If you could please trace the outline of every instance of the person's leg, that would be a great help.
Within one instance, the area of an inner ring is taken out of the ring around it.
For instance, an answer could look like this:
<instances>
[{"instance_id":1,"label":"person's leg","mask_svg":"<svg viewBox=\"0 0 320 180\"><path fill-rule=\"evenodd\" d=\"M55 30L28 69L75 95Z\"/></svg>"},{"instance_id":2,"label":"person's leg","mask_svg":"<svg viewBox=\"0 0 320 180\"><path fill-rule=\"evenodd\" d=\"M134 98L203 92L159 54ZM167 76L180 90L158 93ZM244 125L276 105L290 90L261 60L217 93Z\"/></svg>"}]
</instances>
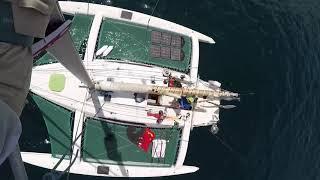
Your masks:
<instances>
[{"instance_id":1,"label":"person's leg","mask_svg":"<svg viewBox=\"0 0 320 180\"><path fill-rule=\"evenodd\" d=\"M20 120L16 113L5 103L0 99L0 166L9 166L7 162L3 165L3 162L7 159L9 160L12 171L14 176L16 180L27 180L28 178L22 160L18 143L21 133L21 125ZM7 167L3 172L1 167L0 172L1 172L0 177L5 177L9 180L10 175L12 178L12 172L11 174Z\"/></svg>"},{"instance_id":2,"label":"person's leg","mask_svg":"<svg viewBox=\"0 0 320 180\"><path fill-rule=\"evenodd\" d=\"M0 174L1 180L4 176L5 178L3 179L8 180L14 180L14 177L12 172L11 171L9 160L8 158L4 163L0 165Z\"/></svg>"},{"instance_id":3,"label":"person's leg","mask_svg":"<svg viewBox=\"0 0 320 180\"><path fill-rule=\"evenodd\" d=\"M4 162L7 157L15 150L19 140L21 133L21 125L19 117L16 114L8 105L1 100L0 101L0 165Z\"/></svg>"},{"instance_id":4,"label":"person's leg","mask_svg":"<svg viewBox=\"0 0 320 180\"><path fill-rule=\"evenodd\" d=\"M32 65L32 53L30 48L21 46L4 43L0 42L0 99L6 103L19 117L21 114L27 94L29 90L30 81L31 77ZM24 180L28 178L27 177L21 158L19 147L19 145L17 145L16 149L8 158L10 162L12 170L20 173L13 173L16 179L20 179Z\"/></svg>"},{"instance_id":5,"label":"person's leg","mask_svg":"<svg viewBox=\"0 0 320 180\"><path fill-rule=\"evenodd\" d=\"M19 146L19 144L17 144L16 148L11 154L8 158L10 163L11 170L15 172L13 172L15 179L16 180L28 180L28 178L23 161L22 160L21 154Z\"/></svg>"}]
</instances>

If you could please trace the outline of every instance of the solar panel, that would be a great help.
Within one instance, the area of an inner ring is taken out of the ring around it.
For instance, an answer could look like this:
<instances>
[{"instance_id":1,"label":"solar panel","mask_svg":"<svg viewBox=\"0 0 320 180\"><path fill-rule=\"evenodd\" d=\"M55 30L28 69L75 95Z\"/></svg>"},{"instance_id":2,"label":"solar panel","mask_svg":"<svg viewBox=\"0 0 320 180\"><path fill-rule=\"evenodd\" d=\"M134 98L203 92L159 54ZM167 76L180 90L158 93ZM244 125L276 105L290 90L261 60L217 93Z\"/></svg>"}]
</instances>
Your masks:
<instances>
[{"instance_id":1,"label":"solar panel","mask_svg":"<svg viewBox=\"0 0 320 180\"><path fill-rule=\"evenodd\" d=\"M181 49L175 48L171 48L171 55L170 59L173 60L181 60L182 58L182 56Z\"/></svg>"},{"instance_id":2,"label":"solar panel","mask_svg":"<svg viewBox=\"0 0 320 180\"><path fill-rule=\"evenodd\" d=\"M171 46L179 48L183 47L182 46L182 42L183 44L182 39L182 37L180 36L172 36L171 42Z\"/></svg>"},{"instance_id":3,"label":"solar panel","mask_svg":"<svg viewBox=\"0 0 320 180\"><path fill-rule=\"evenodd\" d=\"M156 31L152 31L151 34L151 41L152 43L150 47L150 56L156 58L168 59L176 61L180 61L184 59L184 53L181 49L184 43L182 36L170 34L170 33Z\"/></svg>"},{"instance_id":4,"label":"solar panel","mask_svg":"<svg viewBox=\"0 0 320 180\"><path fill-rule=\"evenodd\" d=\"M163 45L170 46L171 44L171 34L165 33L163 31L161 41L162 46Z\"/></svg>"},{"instance_id":5,"label":"solar panel","mask_svg":"<svg viewBox=\"0 0 320 180\"><path fill-rule=\"evenodd\" d=\"M160 46L155 45L151 45L150 52L151 57L159 58L161 55L161 51Z\"/></svg>"},{"instance_id":6,"label":"solar panel","mask_svg":"<svg viewBox=\"0 0 320 180\"><path fill-rule=\"evenodd\" d=\"M161 42L161 32L156 31L152 31L151 34L151 39L152 43L160 44Z\"/></svg>"},{"instance_id":7,"label":"solar panel","mask_svg":"<svg viewBox=\"0 0 320 180\"><path fill-rule=\"evenodd\" d=\"M161 58L168 59L170 59L170 47L161 47Z\"/></svg>"}]
</instances>

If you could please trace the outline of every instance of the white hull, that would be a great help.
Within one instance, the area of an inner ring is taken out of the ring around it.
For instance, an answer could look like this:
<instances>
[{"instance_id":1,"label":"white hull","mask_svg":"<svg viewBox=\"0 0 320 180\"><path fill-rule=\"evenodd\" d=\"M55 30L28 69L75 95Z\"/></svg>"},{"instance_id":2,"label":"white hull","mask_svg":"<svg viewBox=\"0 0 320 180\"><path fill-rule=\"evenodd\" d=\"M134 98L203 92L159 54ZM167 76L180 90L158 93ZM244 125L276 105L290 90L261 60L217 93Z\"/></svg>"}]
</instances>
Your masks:
<instances>
[{"instance_id":1,"label":"white hull","mask_svg":"<svg viewBox=\"0 0 320 180\"><path fill-rule=\"evenodd\" d=\"M166 167L156 167L134 166L110 165L103 165L109 167L109 174L98 174L97 171L98 166L102 166L101 164L84 162L75 162L70 169L70 173L84 175L93 176L116 177L151 177L168 176L184 174L196 172L199 168L194 166ZM24 162L37 166L44 168L51 169L58 163L59 159L51 158L51 154L41 153L36 153L22 152L22 157ZM69 166L70 160L63 160L56 170L59 171L63 171Z\"/></svg>"}]
</instances>

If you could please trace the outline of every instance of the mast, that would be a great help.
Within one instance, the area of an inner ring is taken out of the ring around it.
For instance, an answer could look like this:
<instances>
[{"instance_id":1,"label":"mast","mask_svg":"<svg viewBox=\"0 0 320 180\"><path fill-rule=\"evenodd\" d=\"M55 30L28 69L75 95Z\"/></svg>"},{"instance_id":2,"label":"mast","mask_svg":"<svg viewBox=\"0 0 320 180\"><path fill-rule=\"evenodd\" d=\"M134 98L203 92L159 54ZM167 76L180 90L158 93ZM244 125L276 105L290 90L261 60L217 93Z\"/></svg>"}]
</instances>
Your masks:
<instances>
[{"instance_id":1,"label":"mast","mask_svg":"<svg viewBox=\"0 0 320 180\"><path fill-rule=\"evenodd\" d=\"M227 91L219 89L215 90L205 90L186 88L170 87L151 85L144 85L131 83L111 82L96 82L95 85L95 89L99 90L108 91L122 91L138 93L146 93L160 95L175 96L173 97L187 96L206 97L210 99L229 99L236 98L240 95L238 93L234 93Z\"/></svg>"}]
</instances>

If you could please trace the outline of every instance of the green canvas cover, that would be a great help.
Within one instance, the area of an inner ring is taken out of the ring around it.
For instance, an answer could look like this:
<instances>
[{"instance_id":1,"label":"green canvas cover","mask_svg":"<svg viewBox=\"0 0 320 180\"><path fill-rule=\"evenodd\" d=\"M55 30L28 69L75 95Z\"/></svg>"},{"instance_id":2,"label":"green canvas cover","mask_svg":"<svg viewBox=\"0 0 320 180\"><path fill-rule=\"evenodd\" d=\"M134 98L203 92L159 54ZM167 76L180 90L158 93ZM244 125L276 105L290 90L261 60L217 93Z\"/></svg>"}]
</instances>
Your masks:
<instances>
[{"instance_id":1,"label":"green canvas cover","mask_svg":"<svg viewBox=\"0 0 320 180\"><path fill-rule=\"evenodd\" d=\"M29 103L31 103L39 109L42 117L45 122L50 140L52 156L59 158L66 154L66 158L68 158L70 154L70 149L72 138L72 127L74 116L74 112L71 111L53 103L33 93L29 93Z\"/></svg>"}]
</instances>

